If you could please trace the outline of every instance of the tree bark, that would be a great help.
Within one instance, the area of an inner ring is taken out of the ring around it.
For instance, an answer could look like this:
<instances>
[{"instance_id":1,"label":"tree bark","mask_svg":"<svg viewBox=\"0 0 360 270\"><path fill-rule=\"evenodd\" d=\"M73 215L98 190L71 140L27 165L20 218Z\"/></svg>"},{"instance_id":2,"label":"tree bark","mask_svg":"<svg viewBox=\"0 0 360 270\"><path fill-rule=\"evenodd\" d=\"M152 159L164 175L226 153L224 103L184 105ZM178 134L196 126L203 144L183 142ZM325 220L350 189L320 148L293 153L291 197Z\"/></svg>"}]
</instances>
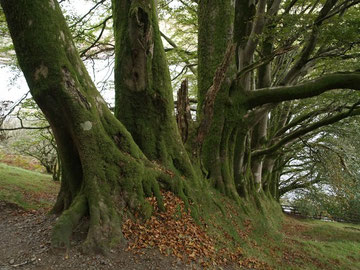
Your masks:
<instances>
[{"instance_id":1,"label":"tree bark","mask_svg":"<svg viewBox=\"0 0 360 270\"><path fill-rule=\"evenodd\" d=\"M174 115L174 106L170 76L156 16L156 7L153 0L142 1L138 0L112 0L113 10L116 55L115 70L115 89L116 97L115 116L123 123L147 158L161 163L187 177L194 178L194 172L190 160L184 147L177 127Z\"/></svg>"}]
</instances>

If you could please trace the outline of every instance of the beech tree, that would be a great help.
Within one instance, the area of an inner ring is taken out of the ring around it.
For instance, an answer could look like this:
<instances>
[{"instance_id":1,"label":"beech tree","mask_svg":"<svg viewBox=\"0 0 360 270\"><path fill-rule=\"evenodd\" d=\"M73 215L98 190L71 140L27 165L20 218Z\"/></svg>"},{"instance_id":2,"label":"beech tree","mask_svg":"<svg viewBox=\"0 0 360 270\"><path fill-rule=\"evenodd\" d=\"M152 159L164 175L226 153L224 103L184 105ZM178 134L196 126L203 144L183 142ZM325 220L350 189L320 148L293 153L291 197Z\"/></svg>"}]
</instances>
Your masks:
<instances>
[{"instance_id":1,"label":"beech tree","mask_svg":"<svg viewBox=\"0 0 360 270\"><path fill-rule=\"evenodd\" d=\"M90 222L85 248L105 250L109 245L122 239L121 228L125 207L147 219L153 210L144 197L155 195L160 209L164 210L160 190L171 190L182 199L195 216L202 197L209 196L207 191L215 189L238 203L244 200L266 201L278 198L279 173L275 167L283 162L279 151L295 139L322 126L359 114L358 104L342 107L339 113L320 118L308 113L294 118L291 112L292 105L284 101L314 97L333 89L360 90L360 71L348 71L322 75L307 81L305 75L309 73L316 60L333 51L331 44L321 43L321 30L325 22L355 6L358 1L302 1L260 0L182 1L196 10L198 18L197 117L194 121L188 115L188 99L184 96L184 110L177 110L187 115L178 117L178 123L193 127L179 131L175 118L173 97L168 66L158 25L156 0L112 0L115 43L115 87L116 95L115 114L111 112L95 87L75 48L71 34L56 0L36 0L1 0L19 64L25 76L33 97L49 121L57 143L62 166L61 189L53 213L61 214L53 230L52 242L54 246L69 245L69 239L73 230L83 216L89 216ZM283 25L286 16L299 18L303 15L309 16L309 23L299 20L294 22L294 31L279 41L274 33ZM291 132L287 131L310 118L315 121Z\"/></svg>"}]
</instances>

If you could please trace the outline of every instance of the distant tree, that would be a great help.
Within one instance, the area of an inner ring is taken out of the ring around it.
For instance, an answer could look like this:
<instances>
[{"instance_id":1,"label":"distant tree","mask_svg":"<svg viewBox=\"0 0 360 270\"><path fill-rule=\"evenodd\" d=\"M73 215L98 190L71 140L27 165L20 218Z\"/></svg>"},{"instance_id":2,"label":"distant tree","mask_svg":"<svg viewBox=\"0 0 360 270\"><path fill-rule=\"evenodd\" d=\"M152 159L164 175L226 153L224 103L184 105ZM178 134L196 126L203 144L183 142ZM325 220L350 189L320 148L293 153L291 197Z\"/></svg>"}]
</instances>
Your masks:
<instances>
[{"instance_id":1,"label":"distant tree","mask_svg":"<svg viewBox=\"0 0 360 270\"><path fill-rule=\"evenodd\" d=\"M347 121L331 126L324 128L321 134L305 145L305 150L299 151L295 158L301 156L298 160L298 164L291 170L288 166L287 179L282 187L286 189L286 185L292 187L292 204L297 205L304 214L314 214L326 213L331 217L347 220L355 220L360 221L360 216L358 210L360 203L360 197L358 196L360 189L360 170L359 143L353 139L359 131L358 117L356 123Z\"/></svg>"},{"instance_id":2,"label":"distant tree","mask_svg":"<svg viewBox=\"0 0 360 270\"><path fill-rule=\"evenodd\" d=\"M11 101L0 101L0 126L2 126L4 119L4 118L6 114L9 109L9 108L13 102ZM7 138L7 134L2 130L0 130L0 142L6 139Z\"/></svg>"},{"instance_id":3,"label":"distant tree","mask_svg":"<svg viewBox=\"0 0 360 270\"><path fill-rule=\"evenodd\" d=\"M5 135L4 143L10 148L19 154L35 158L45 169L47 173L52 174L54 181L60 180L60 170L56 142L48 123L45 117L37 106L33 99L24 99L18 104L11 103L13 106L3 115L4 121L0 127L0 131Z\"/></svg>"}]
</instances>

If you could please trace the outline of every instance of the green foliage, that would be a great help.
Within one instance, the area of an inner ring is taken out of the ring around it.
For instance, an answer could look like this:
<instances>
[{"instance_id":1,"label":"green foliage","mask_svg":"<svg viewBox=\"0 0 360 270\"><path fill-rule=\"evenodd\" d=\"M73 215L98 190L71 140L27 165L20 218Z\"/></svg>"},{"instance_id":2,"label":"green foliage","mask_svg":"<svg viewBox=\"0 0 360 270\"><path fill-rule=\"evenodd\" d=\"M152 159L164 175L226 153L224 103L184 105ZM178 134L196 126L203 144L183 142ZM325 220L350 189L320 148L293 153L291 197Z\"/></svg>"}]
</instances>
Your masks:
<instances>
[{"instance_id":1,"label":"green foliage","mask_svg":"<svg viewBox=\"0 0 360 270\"><path fill-rule=\"evenodd\" d=\"M53 174L54 180L59 180L59 169L57 147L53 134L45 117L38 107L33 99L25 99L20 105L18 110L12 114L5 125L5 128L12 125L12 119L16 125L20 124L24 128L16 131L6 131L9 138L2 143L4 143L15 152L21 155L32 157L39 161L41 165L45 168L47 173Z\"/></svg>"},{"instance_id":2,"label":"green foliage","mask_svg":"<svg viewBox=\"0 0 360 270\"><path fill-rule=\"evenodd\" d=\"M1 7L0 5L0 37L1 35L0 44L0 65L12 65L12 66L16 65L16 57L14 52L14 48L12 43L11 40L7 26L5 18L5 16Z\"/></svg>"},{"instance_id":3,"label":"green foliage","mask_svg":"<svg viewBox=\"0 0 360 270\"><path fill-rule=\"evenodd\" d=\"M360 186L359 163L360 159L359 154L359 143L353 139L359 131L359 125L353 123L358 123L359 119L357 118L350 121L344 121L324 129L322 135L307 146L313 146L311 149L313 155L316 173L319 180L318 184L309 187L305 190L296 191L296 197L293 203L301 209L305 214L315 214L326 213L331 217L347 220L354 220L360 221L360 216L358 210L360 206ZM311 160L309 156L306 157Z\"/></svg>"},{"instance_id":4,"label":"green foliage","mask_svg":"<svg viewBox=\"0 0 360 270\"><path fill-rule=\"evenodd\" d=\"M302 214L312 216L319 216L317 215L327 216L332 219L354 222L360 222L359 208L360 206L360 184L345 186L349 183L337 183L332 185L333 186L324 184L319 187L313 186L305 192L296 192L297 196L292 203L294 205L299 208L299 210Z\"/></svg>"},{"instance_id":5,"label":"green foliage","mask_svg":"<svg viewBox=\"0 0 360 270\"><path fill-rule=\"evenodd\" d=\"M181 81L187 79L189 83L190 96L194 96L197 91L197 81L196 77L197 73L197 32L198 28L197 21L197 5L194 1L188 0L174 2L169 0L158 1L158 6L160 23L160 27L167 38L163 38L163 41L171 74L173 90L176 91L180 88ZM168 37L169 41L166 40Z\"/></svg>"}]
</instances>

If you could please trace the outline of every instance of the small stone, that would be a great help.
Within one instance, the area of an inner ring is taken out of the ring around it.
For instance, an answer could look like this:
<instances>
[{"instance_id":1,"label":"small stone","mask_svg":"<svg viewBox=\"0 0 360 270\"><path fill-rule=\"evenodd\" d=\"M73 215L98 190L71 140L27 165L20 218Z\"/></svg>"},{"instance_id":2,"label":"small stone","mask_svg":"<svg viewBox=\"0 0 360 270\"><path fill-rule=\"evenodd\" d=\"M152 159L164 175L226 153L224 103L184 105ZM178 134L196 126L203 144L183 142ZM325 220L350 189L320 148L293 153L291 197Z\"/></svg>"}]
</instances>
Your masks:
<instances>
[{"instance_id":1,"label":"small stone","mask_svg":"<svg viewBox=\"0 0 360 270\"><path fill-rule=\"evenodd\" d=\"M12 258L9 262L11 265L15 263L15 260L13 259Z\"/></svg>"}]
</instances>

